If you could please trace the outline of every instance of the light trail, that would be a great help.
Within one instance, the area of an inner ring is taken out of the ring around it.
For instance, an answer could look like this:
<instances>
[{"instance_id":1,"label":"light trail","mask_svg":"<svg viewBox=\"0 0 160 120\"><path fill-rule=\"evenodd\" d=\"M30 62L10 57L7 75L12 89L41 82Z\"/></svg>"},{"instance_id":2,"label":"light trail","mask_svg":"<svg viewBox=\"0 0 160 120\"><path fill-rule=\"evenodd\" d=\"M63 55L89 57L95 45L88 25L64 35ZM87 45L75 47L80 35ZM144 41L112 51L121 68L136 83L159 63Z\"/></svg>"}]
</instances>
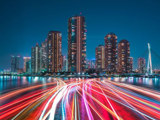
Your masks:
<instances>
[{"instance_id":1,"label":"light trail","mask_svg":"<svg viewBox=\"0 0 160 120\"><path fill-rule=\"evenodd\" d=\"M137 86L120 83L113 82L106 79L102 81L96 79L80 79L74 78L67 80L63 81L62 79L54 78L54 82L31 86L26 88L22 88L16 89L0 96L1 103L0 110L0 120L12 119L14 120L18 119L35 120L51 120L55 119L70 120L83 120L81 119L90 120L119 120L128 119L133 120L142 119L146 120L151 119L155 120L160 118L160 93L157 91Z\"/></svg>"},{"instance_id":2,"label":"light trail","mask_svg":"<svg viewBox=\"0 0 160 120\"><path fill-rule=\"evenodd\" d=\"M109 96L105 95L106 96L111 99L115 101L120 104L122 104L122 105L127 107L131 109L132 110L136 111L137 112L142 115L144 115L145 118L145 116L151 119L155 119L151 117L146 114L143 113L139 111L129 103L123 98L122 99L127 103L120 102L117 100L116 100ZM93 89L92 90L99 94L103 95L103 94ZM124 104L126 104L130 105L128 106ZM120 96L117 97L122 98ZM144 105L142 108L143 110ZM152 113L154 114L153 110ZM132 99L131 102L132 104ZM156 113L158 114L157 111ZM137 106L137 105L136 104L136 106ZM130 107L130 106L131 106L132 107ZM159 117L158 116L158 118L159 118Z\"/></svg>"}]
</instances>

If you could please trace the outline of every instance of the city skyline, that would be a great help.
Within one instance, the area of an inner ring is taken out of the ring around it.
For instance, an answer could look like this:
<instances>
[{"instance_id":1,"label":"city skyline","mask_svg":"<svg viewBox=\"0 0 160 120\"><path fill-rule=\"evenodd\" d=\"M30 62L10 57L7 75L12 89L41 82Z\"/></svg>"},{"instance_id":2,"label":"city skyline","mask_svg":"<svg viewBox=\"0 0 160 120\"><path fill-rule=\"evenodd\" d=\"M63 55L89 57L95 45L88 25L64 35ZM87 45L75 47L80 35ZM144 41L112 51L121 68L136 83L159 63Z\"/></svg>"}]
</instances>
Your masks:
<instances>
[{"instance_id":1,"label":"city skyline","mask_svg":"<svg viewBox=\"0 0 160 120\"><path fill-rule=\"evenodd\" d=\"M8 4L4 2L1 3L6 7L1 7L1 11L3 19L1 21L2 26L0 33L1 33L0 38L2 42L1 45L1 58L0 69L10 68L10 55L31 56L31 52L30 48L36 44L37 42L40 43L45 40L47 35L48 31L53 30L57 30L62 32L62 51L63 55L67 56L67 22L68 18L75 15L76 13L79 14L81 13L86 18L87 30L87 58L90 59L95 58L95 49L98 44L104 44L104 36L110 32L114 32L118 37L118 42L123 39L127 39L130 43L131 51L131 55L134 59L134 65L137 64L138 57L145 57L141 56L147 48L147 43L150 42L152 47L155 51L159 51L158 43L159 43L158 33L158 29L160 25L158 21L159 21L160 17L156 14L158 14L160 10L158 7L159 1L154 0L154 2L149 1L140 1L138 5L135 5L136 2L132 1L128 2L123 1L120 3L116 0L113 2L106 1L101 3L97 1L93 1L92 7L88 1L83 8L78 7L84 2L75 2L71 10L69 3L73 2L72 0L68 3L64 1L64 5L61 6L67 6L62 9L67 9L68 11L57 11L58 13L54 16L54 9L59 10L58 6L52 8L49 4L51 1L47 2L44 7L50 6L48 10L43 10L42 15L44 17L41 21L36 18L41 18L39 14L41 10L43 1L40 1L36 7L35 2L31 2L31 5L28 5L29 1L24 4L19 1L15 1L12 5L16 7L10 7L10 9L6 10ZM102 5L99 10L92 9L97 5ZM9 16L10 14L10 18L15 18L8 21L4 16ZM26 11L26 7L22 8L23 6L30 7L31 11ZM55 5L60 4L56 0ZM8 8L12 2L9 1ZM8 26L10 28L8 33L7 29ZM115 7L110 7L115 3ZM45 18L44 13L48 13ZM142 9L138 14L137 11L141 9ZM106 4L110 5L107 7L104 5ZM125 5L129 4L130 8ZM30 14L32 10L34 14ZM118 12L119 7L124 9L120 9ZM123 13L119 16L118 13ZM79 4L77 8L76 3ZM15 13L12 16L11 13ZM76 11L73 12L72 9ZM66 14L61 14L64 12ZM158 64L153 61L153 63ZM23 15L26 14L26 16ZM135 21L138 20L138 22Z\"/></svg>"},{"instance_id":2,"label":"city skyline","mask_svg":"<svg viewBox=\"0 0 160 120\"><path fill-rule=\"evenodd\" d=\"M0 0L0 12L1 16L0 23L0 87L1 98L0 96L1 105L0 120L75 120L156 120L160 118L159 110L160 110L160 44L160 0L13 0Z\"/></svg>"}]
</instances>

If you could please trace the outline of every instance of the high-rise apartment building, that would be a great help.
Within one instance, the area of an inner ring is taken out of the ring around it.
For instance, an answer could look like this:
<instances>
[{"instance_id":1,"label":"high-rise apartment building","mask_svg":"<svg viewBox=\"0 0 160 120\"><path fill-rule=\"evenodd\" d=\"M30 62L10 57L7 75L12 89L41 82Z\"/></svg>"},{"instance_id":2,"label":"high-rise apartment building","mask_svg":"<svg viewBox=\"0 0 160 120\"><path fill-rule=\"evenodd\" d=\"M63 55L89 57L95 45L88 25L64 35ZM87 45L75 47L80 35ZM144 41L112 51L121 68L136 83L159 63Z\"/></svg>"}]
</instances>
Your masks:
<instances>
[{"instance_id":1,"label":"high-rise apartment building","mask_svg":"<svg viewBox=\"0 0 160 120\"><path fill-rule=\"evenodd\" d=\"M30 73L29 74L32 72L31 65L31 59L27 62L26 63L26 73Z\"/></svg>"},{"instance_id":2,"label":"high-rise apartment building","mask_svg":"<svg viewBox=\"0 0 160 120\"><path fill-rule=\"evenodd\" d=\"M86 29L85 18L82 16L76 16L69 18L68 25L68 68L70 72L74 72L79 73L85 72L86 68Z\"/></svg>"},{"instance_id":3,"label":"high-rise apartment building","mask_svg":"<svg viewBox=\"0 0 160 120\"><path fill-rule=\"evenodd\" d=\"M141 73L145 73L146 71L146 62L145 58L138 58L138 72Z\"/></svg>"},{"instance_id":4,"label":"high-rise apartment building","mask_svg":"<svg viewBox=\"0 0 160 120\"><path fill-rule=\"evenodd\" d=\"M104 39L105 39L105 66L107 73L108 73L112 74L117 72L117 37L114 33L110 33L106 35Z\"/></svg>"},{"instance_id":5,"label":"high-rise apartment building","mask_svg":"<svg viewBox=\"0 0 160 120\"><path fill-rule=\"evenodd\" d=\"M20 68L20 56L11 56L11 72L18 72L18 71Z\"/></svg>"},{"instance_id":6,"label":"high-rise apartment building","mask_svg":"<svg viewBox=\"0 0 160 120\"><path fill-rule=\"evenodd\" d=\"M42 42L40 49L40 67L41 71L47 71L47 40L44 40L46 41Z\"/></svg>"},{"instance_id":7,"label":"high-rise apartment building","mask_svg":"<svg viewBox=\"0 0 160 120\"><path fill-rule=\"evenodd\" d=\"M23 57L24 64L23 71L26 72L27 72L27 68L26 65L27 67L27 62L31 60L31 57Z\"/></svg>"},{"instance_id":8,"label":"high-rise apartment building","mask_svg":"<svg viewBox=\"0 0 160 120\"><path fill-rule=\"evenodd\" d=\"M133 57L129 57L130 70L129 70L131 74L133 71Z\"/></svg>"},{"instance_id":9,"label":"high-rise apartment building","mask_svg":"<svg viewBox=\"0 0 160 120\"><path fill-rule=\"evenodd\" d=\"M31 54L31 63L32 73L35 74L39 73L40 71L40 47L37 43L35 47L32 47Z\"/></svg>"},{"instance_id":10,"label":"high-rise apartment building","mask_svg":"<svg viewBox=\"0 0 160 120\"><path fill-rule=\"evenodd\" d=\"M61 48L62 42L61 44L62 38L62 36L60 32L58 31L51 31L48 33L47 42L47 71L51 73L54 73L61 72L62 68L62 57Z\"/></svg>"},{"instance_id":11,"label":"high-rise apartment building","mask_svg":"<svg viewBox=\"0 0 160 120\"><path fill-rule=\"evenodd\" d=\"M63 72L67 72L68 70L68 61L66 57L67 56L63 56L63 65L62 70Z\"/></svg>"},{"instance_id":12,"label":"high-rise apartment building","mask_svg":"<svg viewBox=\"0 0 160 120\"><path fill-rule=\"evenodd\" d=\"M126 40L121 40L118 45L118 70L117 68L119 74L120 73L130 73L131 71L131 70L130 66L131 68L130 63L130 45L128 41Z\"/></svg>"},{"instance_id":13,"label":"high-rise apartment building","mask_svg":"<svg viewBox=\"0 0 160 120\"><path fill-rule=\"evenodd\" d=\"M86 66L87 70L91 69L95 69L96 67L96 60L95 59L91 59L89 60L88 58L86 64L87 68Z\"/></svg>"},{"instance_id":14,"label":"high-rise apartment building","mask_svg":"<svg viewBox=\"0 0 160 120\"><path fill-rule=\"evenodd\" d=\"M105 68L105 47L102 45L98 45L100 46L96 47L96 69L99 71L103 71Z\"/></svg>"}]
</instances>

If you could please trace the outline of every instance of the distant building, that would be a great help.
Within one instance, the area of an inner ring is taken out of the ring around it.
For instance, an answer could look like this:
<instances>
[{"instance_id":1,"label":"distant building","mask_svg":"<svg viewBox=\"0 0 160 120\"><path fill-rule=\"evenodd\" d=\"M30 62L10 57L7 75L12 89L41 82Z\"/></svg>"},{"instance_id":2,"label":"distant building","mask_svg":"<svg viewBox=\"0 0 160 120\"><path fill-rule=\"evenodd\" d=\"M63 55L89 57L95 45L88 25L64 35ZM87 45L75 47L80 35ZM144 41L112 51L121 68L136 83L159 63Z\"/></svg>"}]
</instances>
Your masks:
<instances>
[{"instance_id":1,"label":"distant building","mask_svg":"<svg viewBox=\"0 0 160 120\"><path fill-rule=\"evenodd\" d=\"M26 73L30 73L29 74L32 72L31 65L31 60L30 60L26 62Z\"/></svg>"},{"instance_id":2,"label":"distant building","mask_svg":"<svg viewBox=\"0 0 160 120\"><path fill-rule=\"evenodd\" d=\"M138 72L143 74L144 73L146 72L146 62L145 58L138 58Z\"/></svg>"},{"instance_id":3,"label":"distant building","mask_svg":"<svg viewBox=\"0 0 160 120\"><path fill-rule=\"evenodd\" d=\"M160 69L155 69L152 71L156 74L160 74Z\"/></svg>"},{"instance_id":4,"label":"distant building","mask_svg":"<svg viewBox=\"0 0 160 120\"><path fill-rule=\"evenodd\" d=\"M11 56L11 72L18 72L18 71L20 68L20 56Z\"/></svg>"},{"instance_id":5,"label":"distant building","mask_svg":"<svg viewBox=\"0 0 160 120\"><path fill-rule=\"evenodd\" d=\"M131 74L133 71L133 57L129 57L129 65L130 67L129 70Z\"/></svg>"},{"instance_id":6,"label":"distant building","mask_svg":"<svg viewBox=\"0 0 160 120\"><path fill-rule=\"evenodd\" d=\"M86 68L86 29L85 18L82 16L76 16L69 18L68 25L68 68L69 72L74 72L78 73L85 72Z\"/></svg>"},{"instance_id":7,"label":"distant building","mask_svg":"<svg viewBox=\"0 0 160 120\"><path fill-rule=\"evenodd\" d=\"M131 71L131 66L130 63L131 65L130 52L130 45L128 41L126 40L121 40L118 45L118 73L130 73Z\"/></svg>"},{"instance_id":8,"label":"distant building","mask_svg":"<svg viewBox=\"0 0 160 120\"><path fill-rule=\"evenodd\" d=\"M66 57L67 56L63 56L63 63L62 67L63 65L62 70L64 72L68 72L68 61Z\"/></svg>"},{"instance_id":9,"label":"distant building","mask_svg":"<svg viewBox=\"0 0 160 120\"><path fill-rule=\"evenodd\" d=\"M61 55L60 60L61 67L61 71L60 72L64 71L63 70L63 61L64 57L65 56Z\"/></svg>"},{"instance_id":10,"label":"distant building","mask_svg":"<svg viewBox=\"0 0 160 120\"><path fill-rule=\"evenodd\" d=\"M48 33L47 42L47 71L51 73L55 73L63 71L62 70L62 52L61 48L62 42L61 44L62 38L62 36L60 32L58 31L51 31Z\"/></svg>"},{"instance_id":11,"label":"distant building","mask_svg":"<svg viewBox=\"0 0 160 120\"><path fill-rule=\"evenodd\" d=\"M43 41L45 42L42 42L40 49L40 70L43 71L47 71L47 40Z\"/></svg>"},{"instance_id":12,"label":"distant building","mask_svg":"<svg viewBox=\"0 0 160 120\"><path fill-rule=\"evenodd\" d=\"M105 39L105 66L107 73L108 73L112 74L117 72L117 37L114 33L110 33L106 35L104 39Z\"/></svg>"},{"instance_id":13,"label":"distant building","mask_svg":"<svg viewBox=\"0 0 160 120\"><path fill-rule=\"evenodd\" d=\"M19 68L17 72L19 74L23 73L24 71L24 69L23 68Z\"/></svg>"},{"instance_id":14,"label":"distant building","mask_svg":"<svg viewBox=\"0 0 160 120\"><path fill-rule=\"evenodd\" d=\"M96 60L94 59L90 59L92 60L87 60L87 65L86 63L87 68L86 66L87 70L91 69L95 69L96 67Z\"/></svg>"},{"instance_id":15,"label":"distant building","mask_svg":"<svg viewBox=\"0 0 160 120\"><path fill-rule=\"evenodd\" d=\"M23 71L26 72L27 72L27 62L31 60L31 57L23 57L24 64Z\"/></svg>"},{"instance_id":16,"label":"distant building","mask_svg":"<svg viewBox=\"0 0 160 120\"><path fill-rule=\"evenodd\" d=\"M40 48L38 44L37 43L35 47L32 47L32 48L31 52L32 50L31 57L31 63L32 73L35 74L36 74L40 72Z\"/></svg>"},{"instance_id":17,"label":"distant building","mask_svg":"<svg viewBox=\"0 0 160 120\"><path fill-rule=\"evenodd\" d=\"M102 45L98 45L100 46L96 47L96 69L99 71L103 71L105 68L105 47Z\"/></svg>"}]
</instances>

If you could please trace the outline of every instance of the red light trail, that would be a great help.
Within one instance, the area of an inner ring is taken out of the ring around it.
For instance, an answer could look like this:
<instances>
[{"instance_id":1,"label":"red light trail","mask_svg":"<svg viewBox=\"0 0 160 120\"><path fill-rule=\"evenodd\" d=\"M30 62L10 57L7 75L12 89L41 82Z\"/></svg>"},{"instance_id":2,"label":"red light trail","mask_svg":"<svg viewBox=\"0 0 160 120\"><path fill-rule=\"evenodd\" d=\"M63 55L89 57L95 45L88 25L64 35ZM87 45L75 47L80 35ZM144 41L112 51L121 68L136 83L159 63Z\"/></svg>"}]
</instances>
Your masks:
<instances>
[{"instance_id":1,"label":"red light trail","mask_svg":"<svg viewBox=\"0 0 160 120\"><path fill-rule=\"evenodd\" d=\"M103 79L103 81L99 81L98 79L74 79L62 81L63 80L56 78L58 79L54 79L54 82L37 85L30 86L25 88L20 88L16 90L5 93L0 96L1 105L0 108L0 120L12 119L15 120L24 120L22 119L30 120L34 119L35 120L46 120L44 119L51 120L55 119L70 120L103 120L135 120L140 119L149 120L151 119L156 120L160 118L160 93L157 91L137 86L121 83L113 82L107 79Z\"/></svg>"}]
</instances>

